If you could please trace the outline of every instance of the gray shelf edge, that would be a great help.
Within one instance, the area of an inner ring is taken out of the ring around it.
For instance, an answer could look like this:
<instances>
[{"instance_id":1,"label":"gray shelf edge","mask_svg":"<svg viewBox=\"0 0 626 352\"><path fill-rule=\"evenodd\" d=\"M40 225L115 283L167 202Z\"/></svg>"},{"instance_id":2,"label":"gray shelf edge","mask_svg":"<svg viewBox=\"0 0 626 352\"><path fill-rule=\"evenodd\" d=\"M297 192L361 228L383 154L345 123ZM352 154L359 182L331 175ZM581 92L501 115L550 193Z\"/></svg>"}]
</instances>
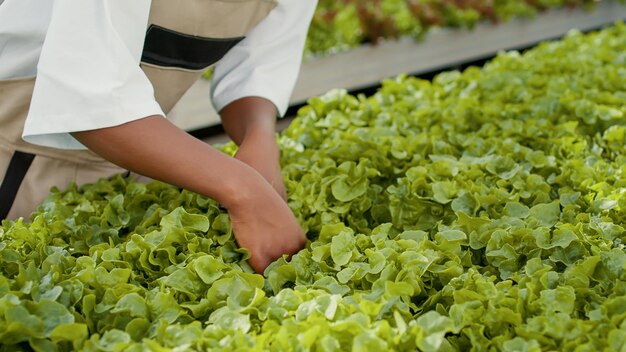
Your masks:
<instances>
[{"instance_id":1,"label":"gray shelf edge","mask_svg":"<svg viewBox=\"0 0 626 352\"><path fill-rule=\"evenodd\" d=\"M472 30L450 29L434 30L425 37L423 41L416 41L412 38L402 38L398 40L382 42L376 45L365 45L343 53L312 60L303 64L291 101L293 105L305 102L309 97L321 94L333 88L359 89L370 86L382 80L403 73L417 74L431 72L441 68L490 56L500 50L509 50L528 46L538 42L562 36L571 29L587 30L613 23L618 20L626 18L626 6L614 1L605 0L598 3L593 11L586 11L582 9L555 9L542 13L531 19L516 19L497 24L481 23Z\"/></svg>"},{"instance_id":2,"label":"gray shelf edge","mask_svg":"<svg viewBox=\"0 0 626 352\"><path fill-rule=\"evenodd\" d=\"M303 64L290 101L290 105L298 105L306 102L309 97L323 94L334 88L343 88L349 90L356 90L375 85L383 80L403 73L416 74L431 72L457 64L491 56L500 50L510 50L529 46L538 42L563 36L571 29L588 30L611 24L617 21L626 19L626 6L615 0L603 0L598 2L591 12L579 8L571 9L554 9L541 13L530 19L515 19L500 23L480 23L471 30L463 29L447 29L431 30L421 42L407 37L391 41L385 41L375 45L364 45L349 51L307 61ZM189 131L217 125L221 122L210 102L208 81L200 79L191 88L168 116L179 127Z\"/></svg>"}]
</instances>

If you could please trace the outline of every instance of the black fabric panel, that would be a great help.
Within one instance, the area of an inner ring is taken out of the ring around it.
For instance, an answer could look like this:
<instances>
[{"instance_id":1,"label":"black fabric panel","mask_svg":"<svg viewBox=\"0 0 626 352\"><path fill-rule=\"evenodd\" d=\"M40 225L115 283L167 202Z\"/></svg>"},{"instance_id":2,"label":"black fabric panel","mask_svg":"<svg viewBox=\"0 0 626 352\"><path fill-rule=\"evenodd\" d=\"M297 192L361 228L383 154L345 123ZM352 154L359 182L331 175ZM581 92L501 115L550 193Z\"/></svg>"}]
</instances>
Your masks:
<instances>
[{"instance_id":1,"label":"black fabric panel","mask_svg":"<svg viewBox=\"0 0 626 352\"><path fill-rule=\"evenodd\" d=\"M156 25L151 25L148 29L144 45L142 60L143 62L165 67L174 67L186 69L197 70L203 69L208 67L220 60L227 52L245 37L219 39L199 37L176 32Z\"/></svg>"},{"instance_id":2,"label":"black fabric panel","mask_svg":"<svg viewBox=\"0 0 626 352\"><path fill-rule=\"evenodd\" d=\"M4 179L0 187L0 220L6 218L13 204L21 184L35 156L36 155L32 154L15 151L8 166Z\"/></svg>"}]
</instances>

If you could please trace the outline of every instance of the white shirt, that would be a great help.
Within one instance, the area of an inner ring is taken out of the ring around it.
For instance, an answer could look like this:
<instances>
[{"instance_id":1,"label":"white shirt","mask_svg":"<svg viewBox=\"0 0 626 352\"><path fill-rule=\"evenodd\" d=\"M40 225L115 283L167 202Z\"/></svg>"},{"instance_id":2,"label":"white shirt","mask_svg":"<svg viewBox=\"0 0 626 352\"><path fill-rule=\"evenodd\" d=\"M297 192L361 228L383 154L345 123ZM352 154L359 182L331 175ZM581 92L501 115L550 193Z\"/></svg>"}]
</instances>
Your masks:
<instances>
[{"instance_id":1,"label":"white shirt","mask_svg":"<svg viewBox=\"0 0 626 352\"><path fill-rule=\"evenodd\" d=\"M24 128L23 138L30 143L65 149L86 149L68 133L115 126L153 115L164 115L154 97L152 85L139 66L151 4L151 0L0 0L0 80L37 76L29 113ZM212 82L212 102L218 111L233 101L246 96L259 96L272 101L281 115L285 113L299 71L305 37L317 0L279 0L277 7L240 42L215 65Z\"/></svg>"}]
</instances>

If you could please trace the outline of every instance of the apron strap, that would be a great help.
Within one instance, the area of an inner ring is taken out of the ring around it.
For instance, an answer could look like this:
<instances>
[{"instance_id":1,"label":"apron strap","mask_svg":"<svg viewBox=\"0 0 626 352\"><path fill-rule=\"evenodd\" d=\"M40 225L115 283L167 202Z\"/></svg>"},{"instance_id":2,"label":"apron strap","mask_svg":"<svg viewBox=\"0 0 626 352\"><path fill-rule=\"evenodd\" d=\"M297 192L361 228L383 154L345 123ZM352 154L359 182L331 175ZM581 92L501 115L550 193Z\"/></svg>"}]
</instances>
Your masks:
<instances>
[{"instance_id":1,"label":"apron strap","mask_svg":"<svg viewBox=\"0 0 626 352\"><path fill-rule=\"evenodd\" d=\"M35 156L34 154L26 153L18 151L15 151L8 166L4 179L0 187L0 213L0 220L6 218L12 206L22 182Z\"/></svg>"}]
</instances>

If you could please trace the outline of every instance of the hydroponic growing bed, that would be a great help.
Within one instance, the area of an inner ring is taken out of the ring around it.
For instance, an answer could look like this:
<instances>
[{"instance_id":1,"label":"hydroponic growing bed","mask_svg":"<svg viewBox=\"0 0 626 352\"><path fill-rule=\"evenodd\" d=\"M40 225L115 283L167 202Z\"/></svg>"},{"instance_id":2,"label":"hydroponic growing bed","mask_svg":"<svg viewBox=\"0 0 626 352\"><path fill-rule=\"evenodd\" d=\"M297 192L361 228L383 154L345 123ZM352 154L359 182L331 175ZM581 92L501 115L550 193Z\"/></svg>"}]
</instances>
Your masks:
<instances>
[{"instance_id":1,"label":"hydroponic growing bed","mask_svg":"<svg viewBox=\"0 0 626 352\"><path fill-rule=\"evenodd\" d=\"M161 183L142 184L120 178L62 191L54 190L29 221L4 221L0 233L0 350L170 351L196 350L347 351L543 351L626 351L626 178L626 25L621 23L588 36L574 31L561 41L543 44L523 54L504 52L483 67L443 73L430 82L402 76L385 82L374 96L351 96L341 89L313 99L279 138L289 203L312 241L288 263L283 258L269 266L264 276L253 274L231 233L228 217L214 201ZM233 153L234 145L225 145L223 151Z\"/></svg>"},{"instance_id":2,"label":"hydroponic growing bed","mask_svg":"<svg viewBox=\"0 0 626 352\"><path fill-rule=\"evenodd\" d=\"M481 22L505 22L514 18L531 18L550 9L567 8L571 9L578 8L593 9L600 3L608 3L608 0L435 0L320 0L311 24L305 50L307 55L318 56L339 52L359 46L366 42L376 42L380 40L408 36L419 39L432 28L466 28L471 29Z\"/></svg>"},{"instance_id":3,"label":"hydroponic growing bed","mask_svg":"<svg viewBox=\"0 0 626 352\"><path fill-rule=\"evenodd\" d=\"M315 56L304 62L291 102L296 104L306 101L309 97L321 94L333 88L340 87L350 90L357 90L373 86L382 80L403 73L415 75L423 74L474 61L493 57L501 50L512 50L532 46L541 41L562 37L570 29L575 28L585 32L626 18L626 4L612 0L600 0L592 6L559 7L559 1L555 1L551 6L538 13L536 8L523 1L514 1L495 1L501 21L496 22L485 20L479 22L475 19L471 28L462 29L452 28L444 22L439 26L433 27L416 25L419 29L418 40L402 31L405 35L397 39L385 40L381 39L375 44L337 44L337 49L331 49L332 55ZM335 25L345 29L337 33L348 33L349 21L344 20ZM388 0L401 8L412 1ZM527 10L526 16L514 16L513 9ZM446 0L433 2L432 6L446 4ZM477 4L490 2L481 0ZM316 33L312 28L309 35ZM333 43L332 37L326 42ZM540 2L536 2L534 6L540 6ZM341 37L335 40L343 42ZM360 33L353 29L352 33Z\"/></svg>"},{"instance_id":4,"label":"hydroponic growing bed","mask_svg":"<svg viewBox=\"0 0 626 352\"><path fill-rule=\"evenodd\" d=\"M292 106L302 104L311 97L322 94L333 88L341 87L351 91L375 86L382 80L403 73L414 75L429 73L473 61L492 57L500 50L524 48L544 40L562 37L571 28L588 31L626 18L626 4L616 0L601 0L592 6L572 3L572 7L558 7L564 3L556 0L551 6L540 0L534 6L522 0L495 1L501 21L497 22L488 19L478 22L479 16L475 18L471 29L449 28L455 23L444 22L437 26L420 25L417 19L406 20L406 28L413 28L418 31L411 36L412 31L401 31L402 37L382 39L375 44L362 44L363 36L357 20L349 17L355 10L354 6L338 12L330 23L323 21L329 9L322 6L318 9L315 22L309 34L309 48L326 47L331 54L311 54L304 62L290 102ZM209 101L209 80L199 80L167 117L184 130L195 130L220 124L220 119ZM387 0L380 4L395 3L383 13L392 17L406 6L407 1ZM432 6L450 6L451 2L437 1ZM352 33L354 38L346 39L346 33ZM476 6L490 1L476 1ZM545 9L537 13L536 5ZM334 2L336 7L344 2ZM367 1L363 3L375 3L378 1ZM337 39L330 33L337 33ZM346 0L354 5L355 1ZM419 36L419 40L415 40L414 36Z\"/></svg>"}]
</instances>

